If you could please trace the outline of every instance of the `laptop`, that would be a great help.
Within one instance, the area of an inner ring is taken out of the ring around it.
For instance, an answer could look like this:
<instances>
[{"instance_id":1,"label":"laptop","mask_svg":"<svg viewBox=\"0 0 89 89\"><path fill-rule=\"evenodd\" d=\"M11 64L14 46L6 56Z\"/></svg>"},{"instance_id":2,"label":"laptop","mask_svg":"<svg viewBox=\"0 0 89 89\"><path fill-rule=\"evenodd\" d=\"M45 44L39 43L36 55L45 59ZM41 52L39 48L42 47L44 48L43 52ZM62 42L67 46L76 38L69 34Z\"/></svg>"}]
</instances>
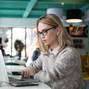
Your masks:
<instances>
[{"instance_id":1,"label":"laptop","mask_svg":"<svg viewBox=\"0 0 89 89\"><path fill-rule=\"evenodd\" d=\"M35 86L39 85L39 80L37 80L30 78L26 79L22 79L20 73L16 73L21 77L19 79L19 77L15 75L15 77L12 75L8 75L5 64L4 59L0 50L0 83L3 82L3 83L7 83L16 87L29 86Z\"/></svg>"},{"instance_id":2,"label":"laptop","mask_svg":"<svg viewBox=\"0 0 89 89\"><path fill-rule=\"evenodd\" d=\"M9 84L16 87L29 86L38 86L39 84L39 80L32 79L30 78L26 79L16 78L11 76L7 77L9 78Z\"/></svg>"}]
</instances>

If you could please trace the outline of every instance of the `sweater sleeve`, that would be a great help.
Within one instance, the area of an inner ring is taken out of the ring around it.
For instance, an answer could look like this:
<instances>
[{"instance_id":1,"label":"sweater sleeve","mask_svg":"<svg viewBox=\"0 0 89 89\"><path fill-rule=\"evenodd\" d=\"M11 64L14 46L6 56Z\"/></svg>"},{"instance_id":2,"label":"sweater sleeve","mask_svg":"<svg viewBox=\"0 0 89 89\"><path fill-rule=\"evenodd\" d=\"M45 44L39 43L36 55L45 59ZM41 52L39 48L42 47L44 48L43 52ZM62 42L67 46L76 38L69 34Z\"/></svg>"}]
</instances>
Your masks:
<instances>
[{"instance_id":1,"label":"sweater sleeve","mask_svg":"<svg viewBox=\"0 0 89 89\"><path fill-rule=\"evenodd\" d=\"M50 82L57 80L57 79L61 79L67 76L68 75L69 75L74 72L75 69L78 68L80 60L79 62L79 56L75 54L77 53L70 51L65 51L67 52L63 52L60 57L60 55L58 55L56 60L52 66L51 67L50 69L48 66L48 69L47 67L45 71L43 70L39 72L36 76L36 78L37 78L44 82L48 82L52 81Z\"/></svg>"},{"instance_id":2,"label":"sweater sleeve","mask_svg":"<svg viewBox=\"0 0 89 89\"><path fill-rule=\"evenodd\" d=\"M28 67L33 70L34 70L35 73L40 72L38 71L42 70L42 62L40 56L36 59L38 60L33 61Z\"/></svg>"}]
</instances>

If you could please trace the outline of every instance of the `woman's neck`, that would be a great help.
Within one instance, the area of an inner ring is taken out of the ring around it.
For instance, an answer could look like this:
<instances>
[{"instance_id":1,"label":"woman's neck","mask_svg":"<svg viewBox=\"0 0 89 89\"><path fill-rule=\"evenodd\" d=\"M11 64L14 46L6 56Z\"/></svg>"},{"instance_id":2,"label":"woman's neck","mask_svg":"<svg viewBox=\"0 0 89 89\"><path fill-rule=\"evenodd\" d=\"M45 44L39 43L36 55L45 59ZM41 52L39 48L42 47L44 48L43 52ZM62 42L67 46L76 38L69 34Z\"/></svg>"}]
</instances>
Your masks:
<instances>
[{"instance_id":1,"label":"woman's neck","mask_svg":"<svg viewBox=\"0 0 89 89\"><path fill-rule=\"evenodd\" d=\"M50 45L50 47L49 47L51 51L57 47L59 46L58 42L53 43L55 44Z\"/></svg>"}]
</instances>

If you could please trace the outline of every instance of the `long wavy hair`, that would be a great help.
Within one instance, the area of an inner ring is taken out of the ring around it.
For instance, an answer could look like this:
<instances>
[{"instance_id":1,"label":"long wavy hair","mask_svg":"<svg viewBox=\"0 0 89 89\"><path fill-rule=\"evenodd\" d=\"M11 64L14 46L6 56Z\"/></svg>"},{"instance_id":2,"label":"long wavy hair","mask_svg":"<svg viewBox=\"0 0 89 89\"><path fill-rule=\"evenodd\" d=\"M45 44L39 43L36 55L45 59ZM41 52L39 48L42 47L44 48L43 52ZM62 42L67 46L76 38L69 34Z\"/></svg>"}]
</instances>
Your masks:
<instances>
[{"instance_id":1,"label":"long wavy hair","mask_svg":"<svg viewBox=\"0 0 89 89\"><path fill-rule=\"evenodd\" d=\"M66 46L72 46L72 41L64 26L63 25L63 24L58 16L57 16L53 14L49 14L47 15L46 15L38 19L37 24L37 33L38 31L38 26L40 22L48 25L52 27L54 26L58 26L58 27L60 31L61 32L57 35L57 39L59 43L59 46L62 48ZM44 45L38 33L38 40L40 44L41 51L45 52L43 53L48 53L48 49L50 49L48 47Z\"/></svg>"}]
</instances>

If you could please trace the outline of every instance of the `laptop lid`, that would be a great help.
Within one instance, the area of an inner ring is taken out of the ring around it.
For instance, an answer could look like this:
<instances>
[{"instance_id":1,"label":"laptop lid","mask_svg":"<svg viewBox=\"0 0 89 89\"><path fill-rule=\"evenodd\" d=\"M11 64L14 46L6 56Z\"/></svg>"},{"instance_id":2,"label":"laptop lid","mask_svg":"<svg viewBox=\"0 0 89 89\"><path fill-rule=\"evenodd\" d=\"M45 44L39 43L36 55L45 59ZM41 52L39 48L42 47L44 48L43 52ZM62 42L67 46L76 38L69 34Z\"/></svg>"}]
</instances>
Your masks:
<instances>
[{"instance_id":1,"label":"laptop lid","mask_svg":"<svg viewBox=\"0 0 89 89\"><path fill-rule=\"evenodd\" d=\"M4 59L2 55L1 49L0 51L0 82L3 83L8 83L9 82L8 75L7 73L5 64Z\"/></svg>"},{"instance_id":2,"label":"laptop lid","mask_svg":"<svg viewBox=\"0 0 89 89\"><path fill-rule=\"evenodd\" d=\"M6 83L7 85L8 83L14 86L16 86L16 87L20 87L20 86L36 86L36 85L39 85L39 81L38 80L28 80L28 79L27 80L21 80L21 78L18 77L18 78L12 76L12 79L9 77L6 68L5 62L3 57L1 51L0 51L0 85L1 83ZM15 81L13 81L12 79L14 79ZM21 77L21 76L20 76ZM12 81L11 80L12 80Z\"/></svg>"}]
</instances>

